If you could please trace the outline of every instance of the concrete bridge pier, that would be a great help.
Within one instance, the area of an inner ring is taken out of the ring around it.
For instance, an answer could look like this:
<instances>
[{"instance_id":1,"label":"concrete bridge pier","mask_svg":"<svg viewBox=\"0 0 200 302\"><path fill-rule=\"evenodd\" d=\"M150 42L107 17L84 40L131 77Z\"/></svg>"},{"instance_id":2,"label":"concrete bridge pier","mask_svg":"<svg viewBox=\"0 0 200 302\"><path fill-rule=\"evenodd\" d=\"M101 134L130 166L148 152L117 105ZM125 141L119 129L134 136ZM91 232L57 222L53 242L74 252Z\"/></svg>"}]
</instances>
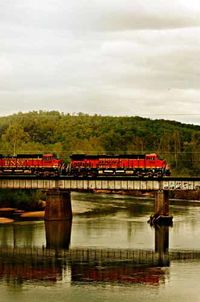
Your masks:
<instances>
[{"instance_id":1,"label":"concrete bridge pier","mask_svg":"<svg viewBox=\"0 0 200 302\"><path fill-rule=\"evenodd\" d=\"M47 191L47 197L45 211L44 219L47 221L54 221L71 220L72 218L71 198L71 196L70 191L66 191L59 189L51 189Z\"/></svg>"},{"instance_id":2,"label":"concrete bridge pier","mask_svg":"<svg viewBox=\"0 0 200 302\"><path fill-rule=\"evenodd\" d=\"M152 224L162 224L171 225L172 223L172 216L169 215L169 191L165 190L159 190L155 192L155 200L154 215L151 216L149 221L151 225Z\"/></svg>"},{"instance_id":3,"label":"concrete bridge pier","mask_svg":"<svg viewBox=\"0 0 200 302\"><path fill-rule=\"evenodd\" d=\"M169 216L169 192L164 190L159 190L155 192L155 214L166 216Z\"/></svg>"}]
</instances>

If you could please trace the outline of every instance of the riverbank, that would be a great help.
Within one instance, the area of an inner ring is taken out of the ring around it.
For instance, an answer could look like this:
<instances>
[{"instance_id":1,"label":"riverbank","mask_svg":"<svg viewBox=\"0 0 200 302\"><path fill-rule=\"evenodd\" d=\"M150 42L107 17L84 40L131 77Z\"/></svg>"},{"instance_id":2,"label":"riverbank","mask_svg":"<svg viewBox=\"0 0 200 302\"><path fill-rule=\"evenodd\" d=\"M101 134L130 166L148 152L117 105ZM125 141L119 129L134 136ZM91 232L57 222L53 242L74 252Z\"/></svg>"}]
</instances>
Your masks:
<instances>
[{"instance_id":1,"label":"riverbank","mask_svg":"<svg viewBox=\"0 0 200 302\"><path fill-rule=\"evenodd\" d=\"M33 220L43 220L44 218L44 211L27 211L21 210L14 208L0 208L0 224L3 224L12 223L16 221Z\"/></svg>"},{"instance_id":2,"label":"riverbank","mask_svg":"<svg viewBox=\"0 0 200 302\"><path fill-rule=\"evenodd\" d=\"M125 190L127 191L121 190L94 190L93 193L99 194L103 193L104 194L109 194L128 195L138 197L143 197L154 198L155 194L155 192L153 191L145 191L129 190L131 191ZM169 191L169 197L170 199L194 200L200 201L200 192L199 190L195 191L185 190L177 190L173 191Z\"/></svg>"}]
</instances>

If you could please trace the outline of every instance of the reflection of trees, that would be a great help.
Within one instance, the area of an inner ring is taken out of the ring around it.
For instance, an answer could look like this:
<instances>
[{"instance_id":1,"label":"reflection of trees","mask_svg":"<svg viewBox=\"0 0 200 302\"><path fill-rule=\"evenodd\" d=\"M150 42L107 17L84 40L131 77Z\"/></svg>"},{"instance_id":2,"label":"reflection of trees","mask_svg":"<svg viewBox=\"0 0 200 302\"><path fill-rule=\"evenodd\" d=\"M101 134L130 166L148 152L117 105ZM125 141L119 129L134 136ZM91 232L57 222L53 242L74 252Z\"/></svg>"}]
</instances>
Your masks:
<instances>
[{"instance_id":1,"label":"reflection of trees","mask_svg":"<svg viewBox=\"0 0 200 302\"><path fill-rule=\"evenodd\" d=\"M14 246L21 246L19 245L28 246L32 246L34 241L34 233L35 229L33 225L26 225L22 226L13 224L14 243Z\"/></svg>"},{"instance_id":2,"label":"reflection of trees","mask_svg":"<svg viewBox=\"0 0 200 302\"><path fill-rule=\"evenodd\" d=\"M21 247L19 246L27 247L31 247L35 245L33 244L37 245L37 242L41 240L41 235L39 231L41 229L43 233L43 225L42 223L38 224L32 223L21 223L17 224L15 223L13 224L0 227L0 245L1 247L6 246Z\"/></svg>"},{"instance_id":3,"label":"reflection of trees","mask_svg":"<svg viewBox=\"0 0 200 302\"><path fill-rule=\"evenodd\" d=\"M13 225L6 225L5 227L3 224L1 228L0 226L0 245L3 246L9 246L13 244L14 237L13 232Z\"/></svg>"},{"instance_id":4,"label":"reflection of trees","mask_svg":"<svg viewBox=\"0 0 200 302\"><path fill-rule=\"evenodd\" d=\"M128 204L127 207L127 211L129 215L129 217L139 216L143 216L148 214L148 215L152 212L154 204L154 200L151 200L151 204L149 204L149 200L137 200L135 204L134 200L133 202Z\"/></svg>"}]
</instances>

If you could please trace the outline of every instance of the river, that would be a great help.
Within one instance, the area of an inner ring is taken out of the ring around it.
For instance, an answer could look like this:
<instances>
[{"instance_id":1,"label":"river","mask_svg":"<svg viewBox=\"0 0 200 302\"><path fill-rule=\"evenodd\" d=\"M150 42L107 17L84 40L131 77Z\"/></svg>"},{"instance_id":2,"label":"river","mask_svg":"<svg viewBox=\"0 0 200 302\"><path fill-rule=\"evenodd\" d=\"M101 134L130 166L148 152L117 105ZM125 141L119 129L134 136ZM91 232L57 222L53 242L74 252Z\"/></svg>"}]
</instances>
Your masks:
<instances>
[{"instance_id":1,"label":"river","mask_svg":"<svg viewBox=\"0 0 200 302\"><path fill-rule=\"evenodd\" d=\"M87 301L92 302L134 301L151 302L171 301L175 302L200 301L200 202L194 201L170 200L170 212L173 216L173 226L163 229L156 229L150 226L147 221L153 212L153 200L121 195L73 193L72 198L73 219L72 224L68 223L64 225L49 225L41 221L29 221L17 222L0 226L0 290L1 294L0 301L7 302L29 301L56 302L62 301L77 302ZM114 255L118 252L127 254L133 251L139 251L144 254L161 249L171 252L187 252L191 255L190 259L173 259L160 263L136 263L128 259L106 259L90 259L89 253L108 252ZM79 257L70 261L65 254L40 258L38 252L55 251L58 255L61 247L63 252L76 251L84 251L88 258ZM10 252L2 255L2 249ZM36 251L31 256L28 254L31 250ZM24 255L19 254L19 251L25 251Z\"/></svg>"}]
</instances>

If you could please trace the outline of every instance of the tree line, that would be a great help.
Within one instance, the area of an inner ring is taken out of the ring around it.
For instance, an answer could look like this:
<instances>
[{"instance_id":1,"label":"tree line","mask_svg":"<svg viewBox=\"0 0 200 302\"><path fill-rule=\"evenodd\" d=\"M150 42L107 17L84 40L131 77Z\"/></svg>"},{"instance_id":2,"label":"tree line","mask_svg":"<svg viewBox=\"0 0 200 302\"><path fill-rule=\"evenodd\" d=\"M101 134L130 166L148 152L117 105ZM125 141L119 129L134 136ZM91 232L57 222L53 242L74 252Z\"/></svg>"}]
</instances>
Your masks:
<instances>
[{"instance_id":1,"label":"tree line","mask_svg":"<svg viewBox=\"0 0 200 302\"><path fill-rule=\"evenodd\" d=\"M136 116L130 117L119 117L95 115L90 115L81 113L77 114L66 114L55 111L34 111L26 113L18 113L10 116L0 117L0 154L39 153L53 152L68 161L70 154L75 153L98 154L126 154L131 153L135 154L156 152L162 158L166 159L171 167L173 175L188 176L195 176L199 175L200 169L200 126L180 123L180 122L164 120L153 120Z\"/></svg>"}]
</instances>

